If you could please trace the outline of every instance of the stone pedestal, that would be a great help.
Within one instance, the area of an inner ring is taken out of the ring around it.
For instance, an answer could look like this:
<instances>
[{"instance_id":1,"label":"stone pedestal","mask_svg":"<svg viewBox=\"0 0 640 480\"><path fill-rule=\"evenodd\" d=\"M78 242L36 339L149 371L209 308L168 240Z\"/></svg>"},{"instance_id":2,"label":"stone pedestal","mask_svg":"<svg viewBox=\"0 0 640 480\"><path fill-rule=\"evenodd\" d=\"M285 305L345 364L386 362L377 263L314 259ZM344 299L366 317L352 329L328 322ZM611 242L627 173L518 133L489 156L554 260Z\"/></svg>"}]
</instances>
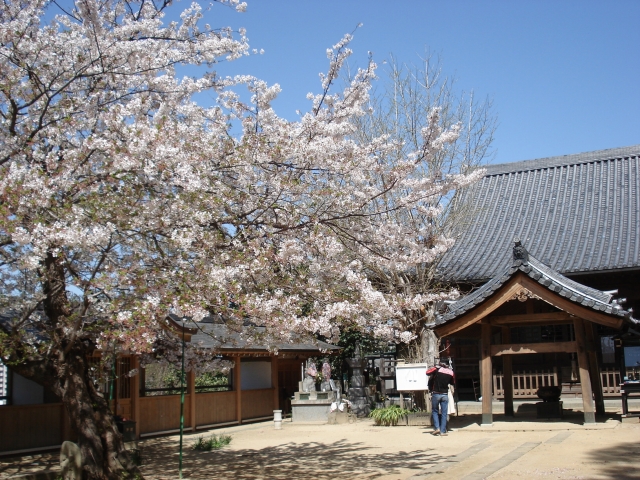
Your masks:
<instances>
[{"instance_id":1,"label":"stone pedestal","mask_svg":"<svg viewBox=\"0 0 640 480\"><path fill-rule=\"evenodd\" d=\"M558 419L563 418L563 401L558 401L556 402L537 402L536 404L537 418Z\"/></svg>"},{"instance_id":2,"label":"stone pedestal","mask_svg":"<svg viewBox=\"0 0 640 480\"><path fill-rule=\"evenodd\" d=\"M328 421L331 404L336 401L335 391L323 392L311 391L313 392L295 392L294 398L291 402L292 412L292 422L326 422Z\"/></svg>"}]
</instances>

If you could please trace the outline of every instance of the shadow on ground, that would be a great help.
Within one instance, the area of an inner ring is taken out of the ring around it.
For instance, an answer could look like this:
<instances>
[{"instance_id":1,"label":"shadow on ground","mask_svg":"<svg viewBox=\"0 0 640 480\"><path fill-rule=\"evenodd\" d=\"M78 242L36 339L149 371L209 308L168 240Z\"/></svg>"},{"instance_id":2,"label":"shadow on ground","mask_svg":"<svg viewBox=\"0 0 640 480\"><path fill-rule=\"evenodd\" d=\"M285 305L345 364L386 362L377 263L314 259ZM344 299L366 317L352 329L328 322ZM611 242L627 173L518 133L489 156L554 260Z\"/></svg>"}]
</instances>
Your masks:
<instances>
[{"instance_id":1,"label":"shadow on ground","mask_svg":"<svg viewBox=\"0 0 640 480\"><path fill-rule=\"evenodd\" d=\"M589 457L597 470L599 475L598 478L623 479L640 479L640 471L638 468L638 458L640 458L640 443L634 442L632 443L620 443L616 445L601 449L594 449L589 453ZM638 428L638 439L640 439L640 428Z\"/></svg>"},{"instance_id":2,"label":"shadow on ground","mask_svg":"<svg viewBox=\"0 0 640 480\"><path fill-rule=\"evenodd\" d=\"M546 423L554 423L558 422L567 423L579 426L584 425L584 416L583 412L570 409L563 410L563 419L540 419L536 417L535 405L533 409L518 409L514 416L509 416L502 414L493 414L493 422L502 422L509 423L518 422L535 424ZM449 426L454 429L464 428L475 424L479 426L482 422L482 414L465 414L463 415L450 417ZM603 423L609 420L620 420L620 414L608 413L604 415L596 415L596 423Z\"/></svg>"},{"instance_id":3,"label":"shadow on ground","mask_svg":"<svg viewBox=\"0 0 640 480\"><path fill-rule=\"evenodd\" d=\"M422 470L435 463L442 461L444 457L432 450L399 451L395 453L379 453L377 448L368 447L360 443L351 443L344 439L328 444L312 442L304 443L293 443L256 450L251 449L237 450L226 449L209 452L185 451L183 462L183 477L191 479L219 478L248 479L303 479L368 478L373 479L383 475L400 473L400 468ZM146 478L161 479L174 479L178 477L178 459L176 442L167 440L155 442L144 450L142 471Z\"/></svg>"},{"instance_id":4,"label":"shadow on ground","mask_svg":"<svg viewBox=\"0 0 640 480\"><path fill-rule=\"evenodd\" d=\"M55 471L59 469L59 451L55 451L39 454L9 457L0 457L0 478L6 478L15 475L46 471Z\"/></svg>"}]
</instances>

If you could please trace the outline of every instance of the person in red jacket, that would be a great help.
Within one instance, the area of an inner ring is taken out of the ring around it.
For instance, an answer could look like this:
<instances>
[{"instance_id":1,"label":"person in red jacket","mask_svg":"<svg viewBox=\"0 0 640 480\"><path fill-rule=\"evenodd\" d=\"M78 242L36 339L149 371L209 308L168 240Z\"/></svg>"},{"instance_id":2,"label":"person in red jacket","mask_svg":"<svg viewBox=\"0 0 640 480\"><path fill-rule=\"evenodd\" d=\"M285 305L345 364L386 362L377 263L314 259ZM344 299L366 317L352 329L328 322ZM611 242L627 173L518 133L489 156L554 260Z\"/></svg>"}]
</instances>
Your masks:
<instances>
[{"instance_id":1,"label":"person in red jacket","mask_svg":"<svg viewBox=\"0 0 640 480\"><path fill-rule=\"evenodd\" d=\"M429 368L425 373L430 376L428 384L429 390L432 394L432 415L434 430L431 434L447 436L447 431L446 426L447 422L448 406L448 399L449 385L454 385L454 372L451 370L446 362L440 362L439 365Z\"/></svg>"}]
</instances>

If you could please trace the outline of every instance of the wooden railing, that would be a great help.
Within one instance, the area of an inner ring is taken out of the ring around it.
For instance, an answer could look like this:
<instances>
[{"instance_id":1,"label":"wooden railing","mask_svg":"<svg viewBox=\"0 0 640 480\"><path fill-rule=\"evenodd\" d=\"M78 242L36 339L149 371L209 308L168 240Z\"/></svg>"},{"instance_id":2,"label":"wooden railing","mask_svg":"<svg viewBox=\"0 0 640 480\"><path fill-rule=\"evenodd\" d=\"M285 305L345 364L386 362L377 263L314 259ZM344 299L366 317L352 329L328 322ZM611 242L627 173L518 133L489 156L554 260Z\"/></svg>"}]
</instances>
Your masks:
<instances>
[{"instance_id":1,"label":"wooden railing","mask_svg":"<svg viewBox=\"0 0 640 480\"><path fill-rule=\"evenodd\" d=\"M603 393L604 396L620 396L620 382L621 384L620 374L619 370L605 369L601 371L601 378Z\"/></svg>"},{"instance_id":2,"label":"wooden railing","mask_svg":"<svg viewBox=\"0 0 640 480\"><path fill-rule=\"evenodd\" d=\"M536 391L543 386L558 386L558 377L557 370L555 367L552 371L544 370L538 371L538 370L519 372L514 372L512 376L513 378L513 393L514 399L519 398L536 397ZM502 372L493 374L493 388L494 398L504 398L504 380Z\"/></svg>"},{"instance_id":3,"label":"wooden railing","mask_svg":"<svg viewBox=\"0 0 640 480\"><path fill-rule=\"evenodd\" d=\"M545 370L539 371L535 370L522 372L514 372L513 377L514 394L514 399L521 398L537 398L536 392L539 387L546 386L559 386L557 370L555 368L551 371ZM605 396L620 396L620 371L611 369L605 369L600 371L603 394ZM494 398L504 398L504 383L503 374L501 372L493 374L493 390ZM577 391L580 395L581 390L578 385Z\"/></svg>"}]
</instances>

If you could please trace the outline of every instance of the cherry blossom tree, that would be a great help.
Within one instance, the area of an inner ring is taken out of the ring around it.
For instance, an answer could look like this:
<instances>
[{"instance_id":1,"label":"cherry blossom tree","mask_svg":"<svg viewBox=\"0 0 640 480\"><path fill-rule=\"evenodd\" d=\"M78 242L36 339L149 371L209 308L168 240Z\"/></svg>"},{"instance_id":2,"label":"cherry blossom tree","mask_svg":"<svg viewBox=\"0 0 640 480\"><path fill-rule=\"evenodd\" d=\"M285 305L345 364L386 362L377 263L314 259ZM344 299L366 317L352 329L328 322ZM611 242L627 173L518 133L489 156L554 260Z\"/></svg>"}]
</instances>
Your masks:
<instances>
[{"instance_id":1,"label":"cherry blossom tree","mask_svg":"<svg viewBox=\"0 0 640 480\"><path fill-rule=\"evenodd\" d=\"M171 356L179 343L165 331L167 313L199 319L212 312L224 315L231 329L248 319L264 329L259 340L268 345L317 335L336 340L342 328L365 330L392 341L408 341L413 335L403 328L405 314L433 300L431 294L384 290L373 285L367 273L372 266L386 272L403 272L430 260L452 243L448 238L404 222L409 214L431 215L444 194L479 179L479 174L459 172L437 178L417 174L421 165L457 138L460 127L441 128L437 109L431 113L418 146L393 162L386 161L399 144L390 134L359 141L354 138L354 120L364 114L375 69L371 60L341 92L333 88L349 52L349 35L328 50L329 65L317 95L310 95L311 110L294 122L279 118L269 105L280 90L251 76L219 77L212 68L219 60L233 60L250 53L245 33L202 25L202 10L195 2L174 21L165 20L172 9L170 1L78 0L69 5L41 0L8 0L0 5L0 223L1 285L0 358L16 372L45 386L61 398L77 432L87 478L118 478L139 473L128 459L105 399L92 380L87 358L95 351ZM197 79L177 74L183 64L207 69ZM213 106L202 106L193 100L195 94L207 91L217 98ZM245 4L230 0L225 4L243 11ZM242 101L241 88L249 89L251 101Z\"/></svg>"}]
</instances>

